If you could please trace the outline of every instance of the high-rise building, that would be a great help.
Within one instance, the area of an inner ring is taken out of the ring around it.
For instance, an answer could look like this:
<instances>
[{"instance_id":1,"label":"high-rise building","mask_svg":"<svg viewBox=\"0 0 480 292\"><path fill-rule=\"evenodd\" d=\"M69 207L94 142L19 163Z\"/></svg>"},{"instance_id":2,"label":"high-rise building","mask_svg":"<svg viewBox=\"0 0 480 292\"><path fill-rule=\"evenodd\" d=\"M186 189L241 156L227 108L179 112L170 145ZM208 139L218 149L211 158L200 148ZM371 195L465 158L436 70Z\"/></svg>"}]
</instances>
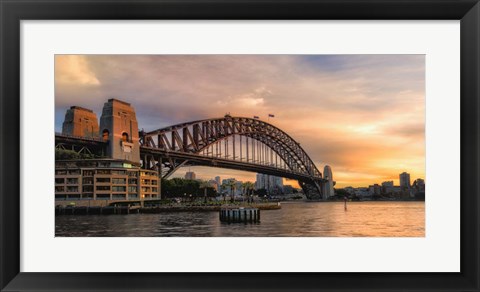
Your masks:
<instances>
[{"instance_id":1,"label":"high-rise building","mask_svg":"<svg viewBox=\"0 0 480 292\"><path fill-rule=\"evenodd\" d=\"M410 174L405 172L404 172L399 175L400 181L400 186L402 190L405 189L409 189L411 185L410 184Z\"/></svg>"},{"instance_id":2,"label":"high-rise building","mask_svg":"<svg viewBox=\"0 0 480 292\"><path fill-rule=\"evenodd\" d=\"M190 180L195 180L196 178L196 174L194 172L190 171L188 171L185 175L185 179Z\"/></svg>"},{"instance_id":3,"label":"high-rise building","mask_svg":"<svg viewBox=\"0 0 480 292\"><path fill-rule=\"evenodd\" d=\"M255 187L257 190L262 189L266 189L268 192L273 193L279 193L283 192L283 179L280 177L264 174L257 173L256 178Z\"/></svg>"},{"instance_id":4,"label":"high-rise building","mask_svg":"<svg viewBox=\"0 0 480 292\"><path fill-rule=\"evenodd\" d=\"M256 176L255 189L257 190L262 189L266 189L267 182L265 182L265 176L263 174L259 173L258 172Z\"/></svg>"}]
</instances>

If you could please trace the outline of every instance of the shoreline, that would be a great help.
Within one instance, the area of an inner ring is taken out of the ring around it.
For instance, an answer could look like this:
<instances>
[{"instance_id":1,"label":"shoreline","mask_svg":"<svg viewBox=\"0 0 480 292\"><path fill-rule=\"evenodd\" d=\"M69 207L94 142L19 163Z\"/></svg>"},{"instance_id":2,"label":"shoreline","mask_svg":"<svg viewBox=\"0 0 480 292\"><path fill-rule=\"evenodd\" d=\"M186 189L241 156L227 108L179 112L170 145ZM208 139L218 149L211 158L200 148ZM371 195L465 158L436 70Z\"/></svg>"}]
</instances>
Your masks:
<instances>
[{"instance_id":1,"label":"shoreline","mask_svg":"<svg viewBox=\"0 0 480 292\"><path fill-rule=\"evenodd\" d=\"M130 206L106 206L102 207L96 206L91 207L83 206L55 206L55 216L68 215L117 215L140 214L151 214L173 212L217 212L223 209L254 208L261 210L277 210L281 209L281 204L278 202L271 202L267 203L245 204L205 205L172 205L148 207Z\"/></svg>"}]
</instances>

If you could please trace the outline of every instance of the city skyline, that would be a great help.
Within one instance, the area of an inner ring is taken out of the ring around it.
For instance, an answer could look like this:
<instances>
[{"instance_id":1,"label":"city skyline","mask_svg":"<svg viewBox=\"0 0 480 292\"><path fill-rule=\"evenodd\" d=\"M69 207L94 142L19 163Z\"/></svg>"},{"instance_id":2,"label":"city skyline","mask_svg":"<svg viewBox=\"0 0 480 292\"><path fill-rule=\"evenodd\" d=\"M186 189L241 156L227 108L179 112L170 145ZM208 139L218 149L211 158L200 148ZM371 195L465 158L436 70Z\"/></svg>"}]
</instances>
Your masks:
<instances>
[{"instance_id":1,"label":"city skyline","mask_svg":"<svg viewBox=\"0 0 480 292\"><path fill-rule=\"evenodd\" d=\"M267 55L136 56L111 55L107 56L87 55L56 56L55 77L55 130L60 132L65 110L74 104L92 109L97 115L101 112L99 100L114 97L133 103L139 119L139 127L148 131L174 124L209 117L220 117L227 113L237 116L260 117L285 131L301 144L322 173L324 165L330 165L338 188L349 186L362 186L392 180L399 185L398 174L407 171L414 178L425 178L425 139L424 135L425 85L424 55L349 55L327 56ZM233 170L203 167L189 167L196 173L198 178L208 180L218 175L224 177L236 177L240 180L255 181L256 174ZM182 168L171 177L184 177L189 168ZM295 181L287 180L283 183L298 186ZM274 118L268 118L268 114L275 114Z\"/></svg>"},{"instance_id":2,"label":"city skyline","mask_svg":"<svg viewBox=\"0 0 480 292\"><path fill-rule=\"evenodd\" d=\"M174 176L177 178L191 179L203 181L215 181L217 177L222 180L225 179L220 176L216 176L215 178L203 178L197 177L197 173L191 170L192 167L185 167L188 168L183 178L178 175ZM377 184L377 185L388 186L402 187L401 177L396 180L400 183L395 184L394 180L378 182L371 183L370 185L354 186L359 188L368 188L369 186ZM249 180L243 181L235 177L227 177L230 179L234 179L238 181L256 183L258 180L259 175L262 176L269 176L264 174L259 173L255 173L256 175L253 181ZM409 182L407 186L413 186L414 182L418 180L425 182L425 178L418 177ZM284 177L282 183L285 185L289 185L301 189L300 186L296 185L290 179L290 183L285 184L285 180ZM344 187L334 187L334 189L338 189L347 187L354 187L349 185ZM410 176L410 174L406 172L402 172L399 176L400 177L405 173ZM193 178L189 178L189 173L193 173Z\"/></svg>"}]
</instances>

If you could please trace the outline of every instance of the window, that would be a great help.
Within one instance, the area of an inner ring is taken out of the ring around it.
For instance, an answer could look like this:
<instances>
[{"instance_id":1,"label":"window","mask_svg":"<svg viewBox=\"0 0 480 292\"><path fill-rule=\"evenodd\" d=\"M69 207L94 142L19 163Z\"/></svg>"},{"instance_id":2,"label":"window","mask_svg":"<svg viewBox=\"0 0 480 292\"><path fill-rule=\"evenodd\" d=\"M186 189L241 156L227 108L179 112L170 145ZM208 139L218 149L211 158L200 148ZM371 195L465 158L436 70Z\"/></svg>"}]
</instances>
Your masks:
<instances>
[{"instance_id":1,"label":"window","mask_svg":"<svg viewBox=\"0 0 480 292\"><path fill-rule=\"evenodd\" d=\"M85 176L82 180L82 184L93 184L93 178L91 177L86 177L85 179Z\"/></svg>"},{"instance_id":2,"label":"window","mask_svg":"<svg viewBox=\"0 0 480 292\"><path fill-rule=\"evenodd\" d=\"M113 184L124 184L126 183L126 179L124 178L113 178L112 181Z\"/></svg>"},{"instance_id":3,"label":"window","mask_svg":"<svg viewBox=\"0 0 480 292\"><path fill-rule=\"evenodd\" d=\"M67 186L67 192L78 192L78 186Z\"/></svg>"},{"instance_id":4,"label":"window","mask_svg":"<svg viewBox=\"0 0 480 292\"><path fill-rule=\"evenodd\" d=\"M128 197L130 199L138 199L138 195L136 194L129 194Z\"/></svg>"},{"instance_id":5,"label":"window","mask_svg":"<svg viewBox=\"0 0 480 292\"><path fill-rule=\"evenodd\" d=\"M86 186L82 186L82 191L85 192L93 192L93 187L92 185L88 185Z\"/></svg>"},{"instance_id":6,"label":"window","mask_svg":"<svg viewBox=\"0 0 480 292\"><path fill-rule=\"evenodd\" d=\"M96 190L99 191L110 191L110 186L96 186Z\"/></svg>"},{"instance_id":7,"label":"window","mask_svg":"<svg viewBox=\"0 0 480 292\"><path fill-rule=\"evenodd\" d=\"M132 193L136 193L137 191L137 187L135 186L129 186L128 189L129 192Z\"/></svg>"},{"instance_id":8,"label":"window","mask_svg":"<svg viewBox=\"0 0 480 292\"><path fill-rule=\"evenodd\" d=\"M123 134L122 132L122 141L127 142L129 142L129 138L128 134L124 132Z\"/></svg>"},{"instance_id":9,"label":"window","mask_svg":"<svg viewBox=\"0 0 480 292\"><path fill-rule=\"evenodd\" d=\"M58 184L64 184L65 180L64 178L55 178L55 183Z\"/></svg>"},{"instance_id":10,"label":"window","mask_svg":"<svg viewBox=\"0 0 480 292\"><path fill-rule=\"evenodd\" d=\"M108 194L98 194L96 195L97 199L110 199L110 195Z\"/></svg>"},{"instance_id":11,"label":"window","mask_svg":"<svg viewBox=\"0 0 480 292\"><path fill-rule=\"evenodd\" d=\"M115 175L125 175L126 173L126 171L122 170L112 170L111 173Z\"/></svg>"},{"instance_id":12,"label":"window","mask_svg":"<svg viewBox=\"0 0 480 292\"><path fill-rule=\"evenodd\" d=\"M112 199L120 199L125 200L126 196L123 194L124 195L120 194L113 194L112 197Z\"/></svg>"},{"instance_id":13,"label":"window","mask_svg":"<svg viewBox=\"0 0 480 292\"><path fill-rule=\"evenodd\" d=\"M84 170L83 172L83 176L92 176L94 175L94 171L92 170Z\"/></svg>"},{"instance_id":14,"label":"window","mask_svg":"<svg viewBox=\"0 0 480 292\"><path fill-rule=\"evenodd\" d=\"M138 177L138 172L134 171L128 171L128 176L131 177Z\"/></svg>"},{"instance_id":15,"label":"window","mask_svg":"<svg viewBox=\"0 0 480 292\"><path fill-rule=\"evenodd\" d=\"M109 131L106 129L104 129L102 133L102 137L103 141L108 141L109 139Z\"/></svg>"},{"instance_id":16,"label":"window","mask_svg":"<svg viewBox=\"0 0 480 292\"><path fill-rule=\"evenodd\" d=\"M64 194L60 195L55 195L55 199L65 199L66 197L66 195Z\"/></svg>"},{"instance_id":17,"label":"window","mask_svg":"<svg viewBox=\"0 0 480 292\"><path fill-rule=\"evenodd\" d=\"M97 174L111 174L111 170L99 169L98 171L97 169Z\"/></svg>"},{"instance_id":18,"label":"window","mask_svg":"<svg viewBox=\"0 0 480 292\"><path fill-rule=\"evenodd\" d=\"M69 170L68 173L70 175L80 175L80 170L78 169L76 170Z\"/></svg>"},{"instance_id":19,"label":"window","mask_svg":"<svg viewBox=\"0 0 480 292\"><path fill-rule=\"evenodd\" d=\"M113 192L124 192L126 191L126 187L124 186L113 186L112 189Z\"/></svg>"},{"instance_id":20,"label":"window","mask_svg":"<svg viewBox=\"0 0 480 292\"><path fill-rule=\"evenodd\" d=\"M66 175L67 174L66 170L56 170L55 173L57 175Z\"/></svg>"},{"instance_id":21,"label":"window","mask_svg":"<svg viewBox=\"0 0 480 292\"><path fill-rule=\"evenodd\" d=\"M96 178L96 182L99 183L110 183L110 178L98 177L100 178Z\"/></svg>"},{"instance_id":22,"label":"window","mask_svg":"<svg viewBox=\"0 0 480 292\"><path fill-rule=\"evenodd\" d=\"M78 184L78 178L67 178L67 184Z\"/></svg>"},{"instance_id":23,"label":"window","mask_svg":"<svg viewBox=\"0 0 480 292\"><path fill-rule=\"evenodd\" d=\"M135 178L132 179L131 177L128 181L128 184L132 184L136 185L137 183L137 179Z\"/></svg>"},{"instance_id":24,"label":"window","mask_svg":"<svg viewBox=\"0 0 480 292\"><path fill-rule=\"evenodd\" d=\"M56 186L55 188L55 192L64 192L65 188L64 186Z\"/></svg>"},{"instance_id":25,"label":"window","mask_svg":"<svg viewBox=\"0 0 480 292\"><path fill-rule=\"evenodd\" d=\"M82 194L82 199L93 199L93 194Z\"/></svg>"}]
</instances>

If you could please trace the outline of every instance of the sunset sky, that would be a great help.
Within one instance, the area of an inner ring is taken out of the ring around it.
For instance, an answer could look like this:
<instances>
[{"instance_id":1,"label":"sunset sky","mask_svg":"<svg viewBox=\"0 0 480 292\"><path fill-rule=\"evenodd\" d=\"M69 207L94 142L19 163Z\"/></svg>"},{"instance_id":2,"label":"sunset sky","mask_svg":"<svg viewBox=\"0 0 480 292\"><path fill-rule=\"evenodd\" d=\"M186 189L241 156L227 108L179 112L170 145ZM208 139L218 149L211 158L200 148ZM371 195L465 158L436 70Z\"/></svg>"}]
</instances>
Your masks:
<instances>
[{"instance_id":1,"label":"sunset sky","mask_svg":"<svg viewBox=\"0 0 480 292\"><path fill-rule=\"evenodd\" d=\"M301 144L322 173L325 165L331 165L336 187L361 186L392 180L398 185L399 174L404 171L411 173L411 182L417 178L425 178L425 55L142 55L58 55L55 59L55 130L60 133L66 109L73 105L90 108L100 117L103 104L108 98L117 98L131 103L136 110L139 127L149 131L178 123L213 117L221 117L228 113L234 116L259 117L266 122L268 113L276 115L270 122L286 132ZM222 178L235 177L240 180L255 181L255 173L204 167L192 167L199 178L210 179L219 174ZM181 169L174 176L183 176L188 169Z\"/></svg>"}]
</instances>

